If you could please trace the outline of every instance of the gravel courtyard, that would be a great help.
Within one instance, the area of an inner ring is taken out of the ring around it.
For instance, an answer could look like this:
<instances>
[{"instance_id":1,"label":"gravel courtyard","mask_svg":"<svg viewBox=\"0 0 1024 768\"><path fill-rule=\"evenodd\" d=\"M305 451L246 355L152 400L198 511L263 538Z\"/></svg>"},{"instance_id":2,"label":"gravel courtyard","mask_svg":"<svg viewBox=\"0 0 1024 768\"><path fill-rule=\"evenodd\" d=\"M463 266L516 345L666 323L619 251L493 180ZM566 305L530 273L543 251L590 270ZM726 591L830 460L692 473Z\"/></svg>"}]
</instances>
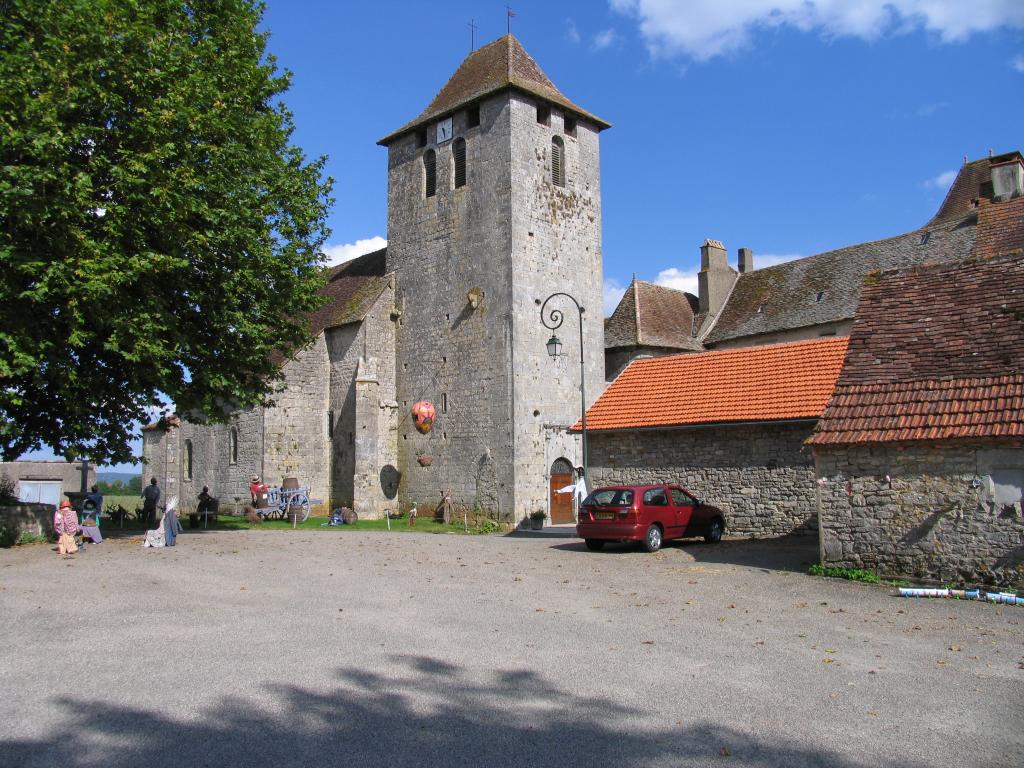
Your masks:
<instances>
[{"instance_id":1,"label":"gravel courtyard","mask_svg":"<svg viewBox=\"0 0 1024 768\"><path fill-rule=\"evenodd\" d=\"M811 577L801 572L816 555L816 541L738 542L674 545L653 556L622 548L590 554L577 539L544 537L257 531L184 533L175 549L143 550L139 538L113 539L67 561L43 545L0 550L0 762L5 766L533 766L718 765L749 766L1020 766L1024 755L1024 608L966 602L899 599L891 589Z\"/></svg>"}]
</instances>

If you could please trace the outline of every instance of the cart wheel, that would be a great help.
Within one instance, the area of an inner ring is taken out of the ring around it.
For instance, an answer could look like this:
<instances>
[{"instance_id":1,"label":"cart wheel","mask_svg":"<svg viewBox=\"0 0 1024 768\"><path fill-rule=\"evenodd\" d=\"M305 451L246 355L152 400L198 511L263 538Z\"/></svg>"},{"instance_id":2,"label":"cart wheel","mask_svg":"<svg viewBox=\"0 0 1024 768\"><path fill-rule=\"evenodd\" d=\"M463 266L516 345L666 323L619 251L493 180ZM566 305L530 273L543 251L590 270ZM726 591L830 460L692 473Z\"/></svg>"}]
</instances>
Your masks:
<instances>
[{"instance_id":1,"label":"cart wheel","mask_svg":"<svg viewBox=\"0 0 1024 768\"><path fill-rule=\"evenodd\" d=\"M305 522L308 518L310 514L310 503L307 495L303 493L296 493L290 499L287 510L287 516L290 521L293 517L298 522Z\"/></svg>"}]
</instances>

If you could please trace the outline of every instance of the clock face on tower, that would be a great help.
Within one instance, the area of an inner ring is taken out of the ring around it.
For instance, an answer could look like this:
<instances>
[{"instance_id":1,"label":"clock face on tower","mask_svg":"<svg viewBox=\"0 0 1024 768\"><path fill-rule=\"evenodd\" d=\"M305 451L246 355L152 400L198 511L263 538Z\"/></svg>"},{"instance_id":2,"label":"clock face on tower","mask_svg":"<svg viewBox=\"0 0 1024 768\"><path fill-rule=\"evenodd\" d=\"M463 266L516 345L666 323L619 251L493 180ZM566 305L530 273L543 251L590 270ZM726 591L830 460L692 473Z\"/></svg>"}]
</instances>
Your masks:
<instances>
[{"instance_id":1,"label":"clock face on tower","mask_svg":"<svg viewBox=\"0 0 1024 768\"><path fill-rule=\"evenodd\" d=\"M440 144L449 140L452 138L453 128L453 119L449 117L437 123L436 143Z\"/></svg>"}]
</instances>

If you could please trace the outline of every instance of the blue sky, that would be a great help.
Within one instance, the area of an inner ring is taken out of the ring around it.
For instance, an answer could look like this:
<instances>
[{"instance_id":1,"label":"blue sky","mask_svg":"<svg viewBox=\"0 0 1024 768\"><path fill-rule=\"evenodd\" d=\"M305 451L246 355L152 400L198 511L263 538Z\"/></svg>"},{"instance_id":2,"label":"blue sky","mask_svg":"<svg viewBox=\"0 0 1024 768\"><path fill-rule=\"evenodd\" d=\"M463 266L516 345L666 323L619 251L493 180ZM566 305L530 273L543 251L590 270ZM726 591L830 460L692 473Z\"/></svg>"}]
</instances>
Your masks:
<instances>
[{"instance_id":1,"label":"blue sky","mask_svg":"<svg viewBox=\"0 0 1024 768\"><path fill-rule=\"evenodd\" d=\"M508 2L513 6L512 32L566 96L614 125L602 135L604 272L610 301L633 276L693 290L701 242L708 236L724 241L732 254L741 246L754 248L757 266L895 234L921 226L938 207L965 153L972 159L1024 147L1024 0L891 0L885 3L868 0L613 0L609 2ZM477 46L506 32L505 3L450 1L442 4L270 1L265 20L271 50L295 75L288 101L298 125L294 139L312 155L326 154L336 183L330 252L338 259L371 248L386 239L386 151L374 142L419 113L470 51L470 18L477 24Z\"/></svg>"},{"instance_id":2,"label":"blue sky","mask_svg":"<svg viewBox=\"0 0 1024 768\"><path fill-rule=\"evenodd\" d=\"M971 159L1024 147L1024 0L625 0L566 2L508 0L513 9L512 31L565 96L614 125L602 134L603 253L607 313L632 276L694 291L700 244L707 236L724 241L734 259L738 247L753 247L757 266L896 234L921 226L939 206L965 154ZM381 246L386 235L386 150L375 141L419 114L470 51L470 20L475 21L477 47L506 33L505 3L459 1L358 3L319 0L269 0L263 27L270 32L269 50L294 76L286 101L297 123L293 139L309 156L328 155L328 172L336 180L328 251L337 261Z\"/></svg>"}]
</instances>

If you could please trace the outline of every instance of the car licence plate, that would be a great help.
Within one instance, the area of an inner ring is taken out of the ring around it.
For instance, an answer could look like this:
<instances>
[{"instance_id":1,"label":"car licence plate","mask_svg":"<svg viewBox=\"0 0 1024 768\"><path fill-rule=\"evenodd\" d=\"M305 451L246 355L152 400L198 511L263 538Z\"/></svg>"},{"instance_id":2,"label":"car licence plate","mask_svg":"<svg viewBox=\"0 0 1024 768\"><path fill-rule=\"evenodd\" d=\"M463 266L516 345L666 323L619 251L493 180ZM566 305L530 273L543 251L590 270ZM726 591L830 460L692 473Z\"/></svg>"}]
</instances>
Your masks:
<instances>
[{"instance_id":1,"label":"car licence plate","mask_svg":"<svg viewBox=\"0 0 1024 768\"><path fill-rule=\"evenodd\" d=\"M604 520L609 520L614 519L616 513L610 512L596 512L594 515L595 519Z\"/></svg>"}]
</instances>

